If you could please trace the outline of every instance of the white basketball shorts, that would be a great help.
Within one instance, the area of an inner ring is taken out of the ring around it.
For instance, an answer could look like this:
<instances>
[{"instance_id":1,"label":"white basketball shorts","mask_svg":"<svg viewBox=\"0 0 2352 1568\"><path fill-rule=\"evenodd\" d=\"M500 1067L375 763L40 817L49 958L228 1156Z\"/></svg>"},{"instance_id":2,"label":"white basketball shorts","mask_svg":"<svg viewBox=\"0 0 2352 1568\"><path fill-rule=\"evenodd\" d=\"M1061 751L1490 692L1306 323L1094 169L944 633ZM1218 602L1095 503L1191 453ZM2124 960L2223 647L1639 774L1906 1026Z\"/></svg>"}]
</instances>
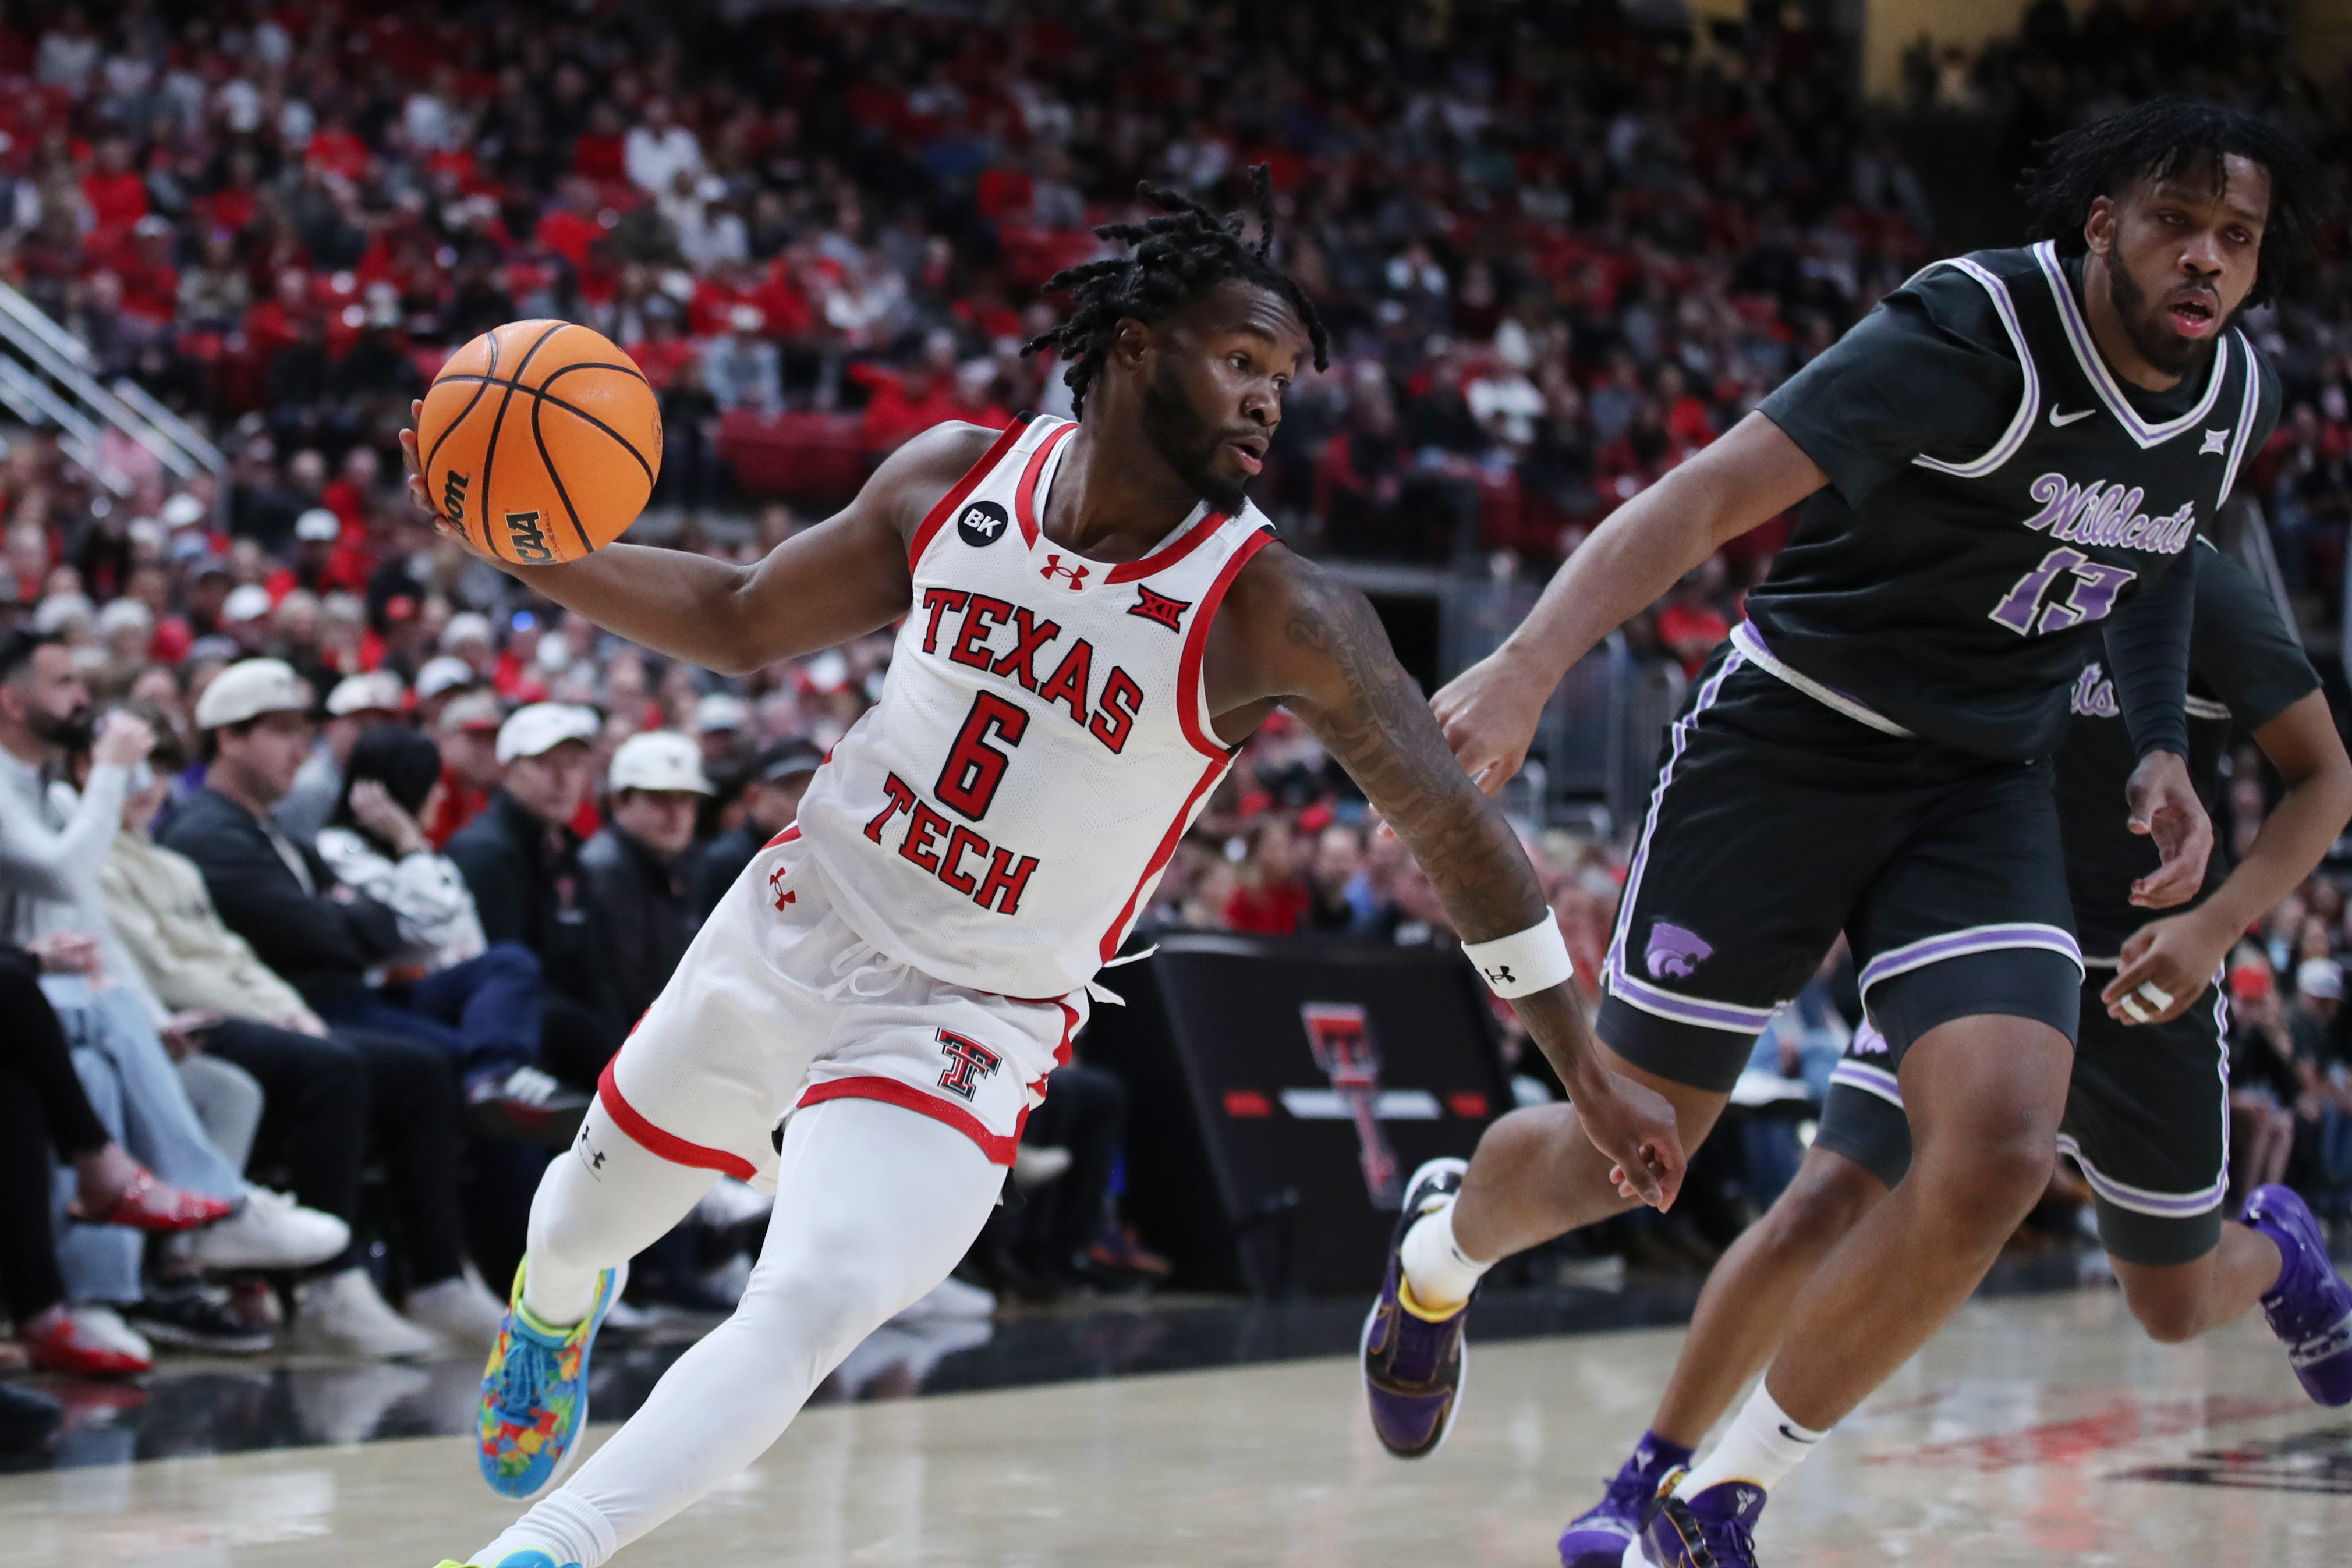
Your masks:
<instances>
[{"instance_id":1,"label":"white basketball shorts","mask_svg":"<svg viewBox=\"0 0 2352 1568\"><path fill-rule=\"evenodd\" d=\"M808 844L791 828L757 854L703 925L669 982L603 1073L599 1094L623 1132L671 1162L719 1171L772 1190L781 1122L800 1106L851 1096L880 1100L932 1117L970 1135L994 1164L1011 1166L1025 1117L1045 1097L1046 1074L1069 1060L1070 1040L1087 1016L1084 991L1064 998L1017 999L941 982L875 949L841 919Z\"/></svg>"}]
</instances>

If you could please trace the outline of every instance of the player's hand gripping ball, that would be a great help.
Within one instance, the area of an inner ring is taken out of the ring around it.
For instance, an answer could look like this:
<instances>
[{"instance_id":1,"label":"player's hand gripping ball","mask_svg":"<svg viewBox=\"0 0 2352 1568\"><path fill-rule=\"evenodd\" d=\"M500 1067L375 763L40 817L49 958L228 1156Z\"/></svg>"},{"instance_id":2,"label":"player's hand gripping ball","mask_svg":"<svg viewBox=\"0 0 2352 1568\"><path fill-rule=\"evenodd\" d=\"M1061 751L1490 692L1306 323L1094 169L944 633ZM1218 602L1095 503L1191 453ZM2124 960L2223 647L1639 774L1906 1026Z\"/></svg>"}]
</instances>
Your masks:
<instances>
[{"instance_id":1,"label":"player's hand gripping ball","mask_svg":"<svg viewBox=\"0 0 2352 1568\"><path fill-rule=\"evenodd\" d=\"M416 428L417 454L429 502L452 531L493 557L521 565L544 565L578 559L623 534L646 506L660 466L663 434L656 395L636 366L609 340L591 329L556 319L510 322L472 340L447 360L423 401Z\"/></svg>"}]
</instances>

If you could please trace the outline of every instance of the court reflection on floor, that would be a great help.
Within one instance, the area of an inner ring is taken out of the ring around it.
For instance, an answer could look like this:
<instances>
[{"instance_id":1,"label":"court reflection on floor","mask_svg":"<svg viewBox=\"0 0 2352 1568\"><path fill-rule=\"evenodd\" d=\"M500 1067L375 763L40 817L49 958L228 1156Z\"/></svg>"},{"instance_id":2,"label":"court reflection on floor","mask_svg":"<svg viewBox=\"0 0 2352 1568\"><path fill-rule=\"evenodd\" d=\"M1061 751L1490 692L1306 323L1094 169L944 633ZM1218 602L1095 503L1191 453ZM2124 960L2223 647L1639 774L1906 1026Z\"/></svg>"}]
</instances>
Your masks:
<instances>
[{"instance_id":1,"label":"court reflection on floor","mask_svg":"<svg viewBox=\"0 0 2352 1568\"><path fill-rule=\"evenodd\" d=\"M654 1565L1177 1564L1425 1568L1428 1563L1535 1564L1647 1414L1680 1333L1654 1329L1475 1346L1466 1414L1444 1452L1412 1467L1386 1458L1360 1418L1351 1364L1329 1358L812 1409L753 1469L618 1561ZM2196 1563L2228 1568L2315 1568L2342 1563L2352 1530L2352 1418L2305 1403L2261 1324L2238 1324L2180 1350L2154 1346L2132 1330L2112 1291L1978 1302L1877 1396L1777 1500L1764 1540L1768 1561L1843 1568L1880 1564ZM306 1563L422 1564L474 1548L511 1515L477 1483L464 1437L419 1438L54 1470L0 1479L0 1542L22 1568Z\"/></svg>"}]
</instances>

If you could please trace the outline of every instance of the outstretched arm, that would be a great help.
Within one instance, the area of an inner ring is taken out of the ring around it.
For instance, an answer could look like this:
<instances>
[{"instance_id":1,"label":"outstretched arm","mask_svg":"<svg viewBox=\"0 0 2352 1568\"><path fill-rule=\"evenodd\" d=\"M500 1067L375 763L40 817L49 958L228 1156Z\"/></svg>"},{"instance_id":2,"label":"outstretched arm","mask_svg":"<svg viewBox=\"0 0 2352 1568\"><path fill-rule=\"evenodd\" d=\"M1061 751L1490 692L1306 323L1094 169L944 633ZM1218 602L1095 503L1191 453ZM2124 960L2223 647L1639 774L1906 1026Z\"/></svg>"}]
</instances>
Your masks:
<instances>
[{"instance_id":1,"label":"outstretched arm","mask_svg":"<svg viewBox=\"0 0 2352 1568\"><path fill-rule=\"evenodd\" d=\"M422 486L415 430L400 434L412 498L446 535L547 598L654 652L728 674L743 674L782 659L830 648L887 624L907 612L910 590L908 544L925 515L992 443L997 433L959 422L937 427L909 441L885 461L845 510L786 540L754 566L738 566L688 552L614 543L573 562L532 568L488 556L443 519Z\"/></svg>"},{"instance_id":2,"label":"outstretched arm","mask_svg":"<svg viewBox=\"0 0 2352 1568\"><path fill-rule=\"evenodd\" d=\"M1378 618L1360 591L1281 549L1269 549L1244 569L1212 629L1207 679L1213 707L1245 723L1277 699L1314 731L1414 854L1465 942L1486 942L1517 934L1552 918L1534 871L1500 810L1475 789L1453 758L1418 687L1398 664ZM1685 1166L1672 1110L1663 1098L1614 1074L1597 1060L1585 1018L1570 986L1565 983L1515 999L1514 1006L1562 1079L1594 1144L1620 1165L1625 1191L1663 1208L1674 1200Z\"/></svg>"},{"instance_id":3,"label":"outstretched arm","mask_svg":"<svg viewBox=\"0 0 2352 1568\"><path fill-rule=\"evenodd\" d=\"M2187 914L2150 922L2126 939L2118 973L2101 993L2111 1017L2128 1024L2138 1022L2123 1005L2127 998L2138 1002L2145 1022L2161 1022L2176 1017L2196 1000L2233 945L2257 918L2293 891L2318 864L2352 815L2352 768L2325 695L2314 690L2253 731L2253 738L2287 784L2285 795L2264 821L2245 858L2206 902ZM2149 981L2172 1005L2157 1008L2154 996L2137 994Z\"/></svg>"},{"instance_id":4,"label":"outstretched arm","mask_svg":"<svg viewBox=\"0 0 2352 1568\"><path fill-rule=\"evenodd\" d=\"M1552 579L1529 615L1499 649L1442 688L1432 704L1461 766L1491 795L1519 770L1546 701L1570 667L1611 631L1657 600L1676 580L1727 542L1798 503L1828 482L1822 469L1784 433L1761 413L1751 413L1725 435L1611 515Z\"/></svg>"}]
</instances>

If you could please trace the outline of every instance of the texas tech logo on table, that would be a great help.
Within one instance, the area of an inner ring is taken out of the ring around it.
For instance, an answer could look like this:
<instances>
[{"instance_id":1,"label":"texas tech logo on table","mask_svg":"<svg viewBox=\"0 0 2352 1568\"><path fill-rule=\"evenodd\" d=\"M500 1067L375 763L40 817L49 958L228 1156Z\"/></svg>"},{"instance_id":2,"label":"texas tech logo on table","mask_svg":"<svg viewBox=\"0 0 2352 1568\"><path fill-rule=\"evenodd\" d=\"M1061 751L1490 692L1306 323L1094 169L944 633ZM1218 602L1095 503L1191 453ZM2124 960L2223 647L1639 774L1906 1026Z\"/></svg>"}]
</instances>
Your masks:
<instances>
[{"instance_id":1,"label":"texas tech logo on table","mask_svg":"<svg viewBox=\"0 0 2352 1568\"><path fill-rule=\"evenodd\" d=\"M1211 728L1200 676L1208 627L1234 575L1272 536L1254 507L1230 517L1201 507L1145 559L1118 565L1087 561L1045 540L1038 525L1072 423L1043 418L1012 428L927 517L909 548L914 591L880 701L846 734L813 781L799 818L852 921L896 956L940 979L1001 994L1042 998L1075 990L1116 952L1182 835L1232 759Z\"/></svg>"}]
</instances>

